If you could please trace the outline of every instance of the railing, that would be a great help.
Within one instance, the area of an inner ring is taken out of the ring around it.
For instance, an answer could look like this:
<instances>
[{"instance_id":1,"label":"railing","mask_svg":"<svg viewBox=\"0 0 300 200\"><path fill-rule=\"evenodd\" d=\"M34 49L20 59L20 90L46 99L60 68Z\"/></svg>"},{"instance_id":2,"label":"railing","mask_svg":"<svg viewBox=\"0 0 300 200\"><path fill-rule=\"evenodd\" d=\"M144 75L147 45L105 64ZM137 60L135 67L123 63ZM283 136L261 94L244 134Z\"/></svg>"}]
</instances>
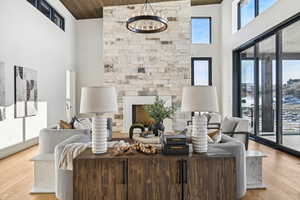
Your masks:
<instances>
[{"instance_id":1,"label":"railing","mask_svg":"<svg viewBox=\"0 0 300 200\"><path fill-rule=\"evenodd\" d=\"M282 109L282 114L283 122L282 120L283 131L283 135L300 135L300 106L299 104L299 108L291 108L287 109L287 108ZM254 130L254 107L242 107L241 109L242 113L242 117L249 120L250 122L250 126L251 130ZM261 115L259 117L259 130L261 130L261 126L262 122L261 119ZM276 119L274 114L274 127L276 127ZM267 134L270 135L275 135L275 132L271 132ZM261 108L259 112L261 114ZM275 113L275 110L272 111Z\"/></svg>"}]
</instances>

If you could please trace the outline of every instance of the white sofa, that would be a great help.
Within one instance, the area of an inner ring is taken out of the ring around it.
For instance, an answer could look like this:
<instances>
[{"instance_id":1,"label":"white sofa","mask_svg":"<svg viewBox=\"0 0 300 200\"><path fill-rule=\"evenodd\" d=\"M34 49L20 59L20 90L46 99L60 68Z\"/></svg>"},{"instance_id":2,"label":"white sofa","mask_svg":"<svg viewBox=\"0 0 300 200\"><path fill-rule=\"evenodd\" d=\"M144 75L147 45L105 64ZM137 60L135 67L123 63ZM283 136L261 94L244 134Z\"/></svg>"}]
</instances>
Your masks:
<instances>
[{"instance_id":1,"label":"white sofa","mask_svg":"<svg viewBox=\"0 0 300 200\"><path fill-rule=\"evenodd\" d=\"M42 129L39 134L39 154L30 160L34 161L34 169L35 181L33 186L32 193L56 193L57 198L61 200L72 200L71 192L73 185L72 176L72 172L67 171L58 169L57 165L59 158L60 152L66 144L71 143L80 142L84 143L90 141L90 130L70 129L62 129L49 128L45 129Z\"/></svg>"}]
</instances>

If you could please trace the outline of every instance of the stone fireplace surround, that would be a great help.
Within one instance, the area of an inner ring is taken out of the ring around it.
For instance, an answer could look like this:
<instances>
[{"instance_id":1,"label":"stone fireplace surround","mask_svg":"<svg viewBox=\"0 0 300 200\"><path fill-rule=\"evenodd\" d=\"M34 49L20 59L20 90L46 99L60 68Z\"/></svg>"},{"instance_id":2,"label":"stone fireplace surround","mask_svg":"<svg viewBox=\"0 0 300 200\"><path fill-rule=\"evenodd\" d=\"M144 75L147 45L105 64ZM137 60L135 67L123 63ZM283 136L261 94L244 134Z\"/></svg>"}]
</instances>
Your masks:
<instances>
[{"instance_id":1,"label":"stone fireplace surround","mask_svg":"<svg viewBox=\"0 0 300 200\"><path fill-rule=\"evenodd\" d=\"M126 20L142 8L142 4L137 5L104 7L103 14L103 45L104 77L103 84L116 87L118 94L118 104L119 112L114 115L114 131L128 132L132 118L127 116L128 111L123 110L125 104L122 100L140 96L153 99L154 96L168 96L168 100L174 105L181 101L182 89L185 86L190 85L191 81L191 4L190 0L184 0L180 1L173 1L153 3L154 8L162 11L169 21L167 30L163 32L154 34L138 34L130 32L126 28ZM173 120L173 130L183 129L190 118L189 114L181 113L180 107Z\"/></svg>"},{"instance_id":2,"label":"stone fireplace surround","mask_svg":"<svg viewBox=\"0 0 300 200\"><path fill-rule=\"evenodd\" d=\"M122 132L124 133L128 133L129 130L131 125L132 125L132 109L133 105L149 105L154 103L156 96L127 96L123 97L123 127ZM168 119L164 119L164 124L166 131L171 131L172 129L172 120ZM162 99L166 102L166 106L172 106L172 97L170 96L160 96L158 97Z\"/></svg>"}]
</instances>

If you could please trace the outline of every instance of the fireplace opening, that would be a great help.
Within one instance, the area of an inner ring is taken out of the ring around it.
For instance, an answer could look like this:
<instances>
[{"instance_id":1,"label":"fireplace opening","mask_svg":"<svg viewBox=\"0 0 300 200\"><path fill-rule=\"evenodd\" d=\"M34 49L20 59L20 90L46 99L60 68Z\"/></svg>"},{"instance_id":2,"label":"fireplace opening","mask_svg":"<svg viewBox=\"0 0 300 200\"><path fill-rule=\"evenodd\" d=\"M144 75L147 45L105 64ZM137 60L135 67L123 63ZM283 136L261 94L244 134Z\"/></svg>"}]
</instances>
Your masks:
<instances>
[{"instance_id":1,"label":"fireplace opening","mask_svg":"<svg viewBox=\"0 0 300 200\"><path fill-rule=\"evenodd\" d=\"M132 122L133 124L138 123L142 124L146 127L148 127L154 124L154 119L150 117L146 110L144 108L145 105L132 105Z\"/></svg>"}]
</instances>

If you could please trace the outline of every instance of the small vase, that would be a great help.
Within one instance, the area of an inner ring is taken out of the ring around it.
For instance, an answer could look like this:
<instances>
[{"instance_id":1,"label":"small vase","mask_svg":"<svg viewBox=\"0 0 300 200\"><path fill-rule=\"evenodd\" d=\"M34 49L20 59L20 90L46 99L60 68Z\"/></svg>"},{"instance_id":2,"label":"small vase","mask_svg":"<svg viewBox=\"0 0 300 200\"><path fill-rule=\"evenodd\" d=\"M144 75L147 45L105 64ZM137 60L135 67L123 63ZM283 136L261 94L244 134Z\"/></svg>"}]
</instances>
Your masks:
<instances>
[{"instance_id":1,"label":"small vase","mask_svg":"<svg viewBox=\"0 0 300 200\"><path fill-rule=\"evenodd\" d=\"M155 136L159 136L162 131L163 133L165 129L165 125L164 127L163 122L158 122L154 124L153 128L153 132Z\"/></svg>"}]
</instances>

